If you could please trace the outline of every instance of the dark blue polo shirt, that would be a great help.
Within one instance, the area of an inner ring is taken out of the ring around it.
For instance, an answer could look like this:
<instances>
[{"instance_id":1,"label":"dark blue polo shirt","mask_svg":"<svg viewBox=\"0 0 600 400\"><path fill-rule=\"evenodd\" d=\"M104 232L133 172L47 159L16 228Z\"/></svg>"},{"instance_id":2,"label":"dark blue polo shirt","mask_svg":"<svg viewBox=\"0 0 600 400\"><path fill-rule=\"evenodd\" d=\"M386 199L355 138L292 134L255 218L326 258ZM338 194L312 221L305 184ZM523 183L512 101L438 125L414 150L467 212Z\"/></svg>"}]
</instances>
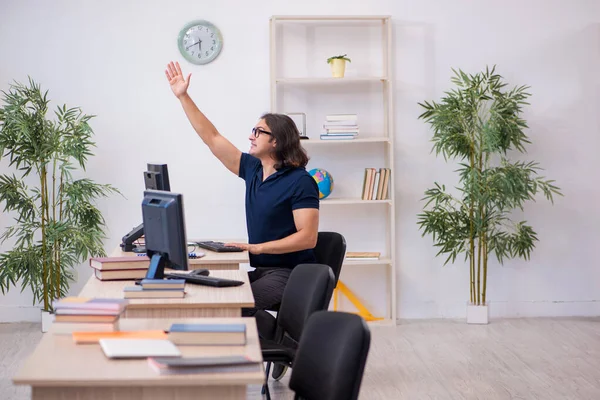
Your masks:
<instances>
[{"instance_id":1,"label":"dark blue polo shirt","mask_svg":"<svg viewBox=\"0 0 600 400\"><path fill-rule=\"evenodd\" d=\"M260 160L246 153L242 153L239 171L239 176L246 181L246 192L245 201L248 237L250 244L255 244L282 239L297 232L293 216L293 210L304 208L319 208L319 193L317 184L304 168L284 167L274 173L263 182L263 169ZM314 252L310 249L286 254L271 254L249 255L250 265L254 267L277 267L292 268L301 263L316 263Z\"/></svg>"}]
</instances>

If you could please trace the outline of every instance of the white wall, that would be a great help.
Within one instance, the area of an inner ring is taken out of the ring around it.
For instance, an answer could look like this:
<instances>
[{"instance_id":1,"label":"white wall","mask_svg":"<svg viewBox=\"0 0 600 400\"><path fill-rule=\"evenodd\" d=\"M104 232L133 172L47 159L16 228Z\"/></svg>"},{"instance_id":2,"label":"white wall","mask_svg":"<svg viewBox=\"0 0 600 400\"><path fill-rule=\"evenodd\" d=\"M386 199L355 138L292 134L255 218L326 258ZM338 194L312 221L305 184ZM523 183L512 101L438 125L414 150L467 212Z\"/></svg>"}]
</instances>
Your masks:
<instances>
[{"instance_id":1,"label":"white wall","mask_svg":"<svg viewBox=\"0 0 600 400\"><path fill-rule=\"evenodd\" d=\"M172 190L184 193L189 236L199 237L245 237L243 182L226 171L199 141L170 90L162 72L168 60L181 60L175 41L179 29L191 19L202 18L212 21L223 31L225 42L222 54L210 65L196 68L182 61L184 70L193 72L190 94L218 128L239 147L246 151L248 133L260 114L269 109L269 16L276 14L389 14L394 18L396 147L397 231L398 314L400 318L463 317L468 296L468 269L461 265L442 267L442 259L436 258L430 237L422 238L415 223L423 191L435 181L454 183L453 167L430 155L430 129L418 119L418 101L439 98L450 86L451 67L473 72L494 64L511 85L529 84L533 95L525 116L530 126L531 144L527 158L538 160L567 195L552 206L541 200L525 209L525 217L537 230L540 241L529 262L514 260L491 268L488 292L493 316L552 315L600 315L599 273L596 246L600 242L597 180L599 139L600 79L600 3L593 1L452 1L358 1L253 2L226 0L211 2L187 1L158 2L126 1L81 2L65 1L3 0L0 4L0 89L6 89L12 80L25 81L28 74L49 90L53 104L76 105L97 116L92 122L98 146L88 168L89 178L121 188L125 198L116 196L99 204L109 224L107 251L114 247L129 229L141 222L140 205L145 163L155 161L169 163ZM30 296L14 290L0 300L0 320L36 319ZM380 274L375 274L363 300L377 313L385 309L376 289L384 286ZM71 293L77 293L91 272L83 265ZM0 216L0 228L10 222L7 215ZM1 172L6 172L6 163L0 163Z\"/></svg>"}]
</instances>

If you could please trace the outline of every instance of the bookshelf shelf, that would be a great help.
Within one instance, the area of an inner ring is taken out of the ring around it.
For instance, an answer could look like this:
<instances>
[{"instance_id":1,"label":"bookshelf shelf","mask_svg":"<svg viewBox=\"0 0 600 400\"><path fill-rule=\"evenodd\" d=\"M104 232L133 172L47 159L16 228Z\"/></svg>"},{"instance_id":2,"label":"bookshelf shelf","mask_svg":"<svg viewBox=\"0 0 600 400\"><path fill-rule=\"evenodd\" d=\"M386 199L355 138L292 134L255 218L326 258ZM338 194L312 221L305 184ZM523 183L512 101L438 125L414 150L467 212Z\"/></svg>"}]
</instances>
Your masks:
<instances>
[{"instance_id":1,"label":"bookshelf shelf","mask_svg":"<svg viewBox=\"0 0 600 400\"><path fill-rule=\"evenodd\" d=\"M381 143L391 143L390 139L387 137L361 137L363 138L349 139L330 139L326 140L318 139L312 139L302 140L302 145L313 146L331 145L338 144L348 144Z\"/></svg>"},{"instance_id":2,"label":"bookshelf shelf","mask_svg":"<svg viewBox=\"0 0 600 400\"><path fill-rule=\"evenodd\" d=\"M363 83L367 83L386 82L389 80L385 77L346 77L342 78L324 77L298 77L296 78L277 78L274 82L278 84L299 85L305 85L309 86L316 85L345 85Z\"/></svg>"},{"instance_id":3,"label":"bookshelf shelf","mask_svg":"<svg viewBox=\"0 0 600 400\"><path fill-rule=\"evenodd\" d=\"M363 200L359 198L332 198L330 199L325 199L320 201L320 205L341 205L364 204L386 204L391 205L393 201L389 200Z\"/></svg>"},{"instance_id":4,"label":"bookshelf shelf","mask_svg":"<svg viewBox=\"0 0 600 400\"><path fill-rule=\"evenodd\" d=\"M343 265L366 268L349 268L342 273L351 278L364 274L370 266L385 266L372 269L376 272L356 286L348 287L352 292L348 312L357 311L374 325L393 325L396 321L396 248L394 144L394 88L392 43L393 37L391 16L375 15L371 16L288 15L270 17L270 108L273 113L303 113L311 125L306 132L322 131L320 120L328 121L327 132L332 131L331 126L351 126L363 130L367 135L359 134L353 139L321 140L319 134L301 142L310 157L313 150L316 159L322 158L323 168L336 170L341 174L357 176L354 184L359 185L357 169L365 168L364 180L368 177L371 183L372 194L366 197L382 198L386 200L362 200L366 187L364 181L358 197L327 198L320 201L323 220L328 222L319 229L337 231L356 243L368 243L368 247L386 256L375 260L345 259ZM352 67L343 78L329 77L324 69L324 61L333 54L343 54L351 49ZM382 288L376 292L379 309L383 305L385 310L372 313L361 304L363 295L374 282ZM385 184L385 192L377 186L383 175ZM357 43L351 39L356 37L367 38ZM337 118L332 116L345 114L350 117ZM349 128L337 132L354 132ZM343 177L339 182L351 182ZM357 193L349 188L345 193ZM357 253L366 249L354 248ZM356 121L353 125L342 121ZM369 208L346 207L352 205ZM369 230L376 230L372 236ZM354 219L355 214L361 217Z\"/></svg>"}]
</instances>

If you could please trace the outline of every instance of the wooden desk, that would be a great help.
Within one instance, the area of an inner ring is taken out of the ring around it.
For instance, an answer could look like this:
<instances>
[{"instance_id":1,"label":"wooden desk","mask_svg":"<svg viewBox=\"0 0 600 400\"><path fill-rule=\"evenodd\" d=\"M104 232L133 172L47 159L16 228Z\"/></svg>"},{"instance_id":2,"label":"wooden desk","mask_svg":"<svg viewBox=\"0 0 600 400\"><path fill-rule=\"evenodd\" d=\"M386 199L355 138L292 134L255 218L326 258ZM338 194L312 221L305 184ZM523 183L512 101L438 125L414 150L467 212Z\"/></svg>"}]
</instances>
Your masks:
<instances>
[{"instance_id":1,"label":"wooden desk","mask_svg":"<svg viewBox=\"0 0 600 400\"><path fill-rule=\"evenodd\" d=\"M221 288L190 284L185 285L186 294L184 298L178 299L130 299L123 318L186 318L209 317L240 317L242 308L254 307L254 300L247 271L239 270L217 270L211 271L210 275L220 277L244 281L244 285L233 287L225 287ZM123 298L123 287L135 285L133 280L121 281L100 281L92 275L78 296L88 297Z\"/></svg>"},{"instance_id":2,"label":"wooden desk","mask_svg":"<svg viewBox=\"0 0 600 400\"><path fill-rule=\"evenodd\" d=\"M67 399L90 400L109 399L113 400L214 399L246 399L247 384L263 384L265 377L263 362L258 364L255 371L239 372L174 375L160 375L150 368L146 359L116 360L107 359L98 344L75 345L70 335L54 335L51 329L42 339L32 354L13 378L13 383L19 385L28 385L32 387L32 400L57 400ZM257 331L254 318L230 318L226 319L210 319L210 322L246 322L248 343L244 346L178 346L184 357L219 355L246 354L254 359L262 361ZM120 320L121 330L167 329L171 324L179 322L192 323L204 323L207 319L134 319L136 320Z\"/></svg>"},{"instance_id":3,"label":"wooden desk","mask_svg":"<svg viewBox=\"0 0 600 400\"><path fill-rule=\"evenodd\" d=\"M205 268L210 270L225 269L239 269L241 264L249 262L248 252L233 252L229 253L225 252L221 253L215 252L197 247L195 252L201 252L206 253L204 257L193 259L189 259L189 269ZM128 256L136 255L135 253L122 251L121 247L117 246L109 256L113 257ZM235 241L232 240L223 242L245 242L239 240Z\"/></svg>"}]
</instances>

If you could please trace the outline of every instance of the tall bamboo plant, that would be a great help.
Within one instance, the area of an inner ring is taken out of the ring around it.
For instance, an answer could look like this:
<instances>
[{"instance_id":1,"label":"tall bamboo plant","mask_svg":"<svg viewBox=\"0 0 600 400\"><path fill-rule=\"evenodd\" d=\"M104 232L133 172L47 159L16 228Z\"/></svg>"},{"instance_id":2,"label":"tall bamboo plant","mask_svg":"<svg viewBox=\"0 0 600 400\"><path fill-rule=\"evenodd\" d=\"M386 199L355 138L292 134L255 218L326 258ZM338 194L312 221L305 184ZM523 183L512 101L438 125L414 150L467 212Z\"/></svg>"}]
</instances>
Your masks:
<instances>
[{"instance_id":1,"label":"tall bamboo plant","mask_svg":"<svg viewBox=\"0 0 600 400\"><path fill-rule=\"evenodd\" d=\"M11 250L0 254L0 288L3 294L20 281L22 291L29 286L34 294L34 304L41 304L44 311L52 311L52 301L66 295L73 278L73 268L91 256L104 256L103 244L105 221L93 201L119 191L109 185L97 184L88 178L74 179L73 174L77 166L84 170L88 157L93 155L90 150L95 144L92 140L93 131L88 123L93 116L83 114L79 108L57 107L54 120L47 119L49 101L47 91L43 93L39 85L30 78L28 86L15 82L7 92L3 91L3 104L0 110L0 157L8 158L10 167L14 167L19 175L0 174L0 203L4 203L4 212L14 212L16 222L0 236L2 243L13 237L14 243ZM39 185L30 187L26 182L39 182Z\"/></svg>"},{"instance_id":2,"label":"tall bamboo plant","mask_svg":"<svg viewBox=\"0 0 600 400\"><path fill-rule=\"evenodd\" d=\"M495 72L495 67L473 75L453 70L454 75L451 80L456 86L439 101L419 103L425 110L419 117L431 126L433 133L433 149L436 155L442 154L446 162L450 159L458 161L459 183L456 194L448 192L445 186L437 183L425 192L423 212L418 215L418 223L423 235L431 234L439 255L447 255L444 265L455 260L459 254L464 253L470 269L470 302L474 305L487 305L487 280L490 254L494 254L501 265L506 258L520 257L528 260L538 238L535 230L525 221L511 221L511 212L516 209L522 210L526 201L531 200L540 192L552 203L554 195L561 195L559 188L538 174L541 169L537 162L512 161L508 158L516 152L525 153L525 145L531 143L524 131L529 127L521 115L530 95L526 86L507 89L502 77Z\"/></svg>"}]
</instances>

